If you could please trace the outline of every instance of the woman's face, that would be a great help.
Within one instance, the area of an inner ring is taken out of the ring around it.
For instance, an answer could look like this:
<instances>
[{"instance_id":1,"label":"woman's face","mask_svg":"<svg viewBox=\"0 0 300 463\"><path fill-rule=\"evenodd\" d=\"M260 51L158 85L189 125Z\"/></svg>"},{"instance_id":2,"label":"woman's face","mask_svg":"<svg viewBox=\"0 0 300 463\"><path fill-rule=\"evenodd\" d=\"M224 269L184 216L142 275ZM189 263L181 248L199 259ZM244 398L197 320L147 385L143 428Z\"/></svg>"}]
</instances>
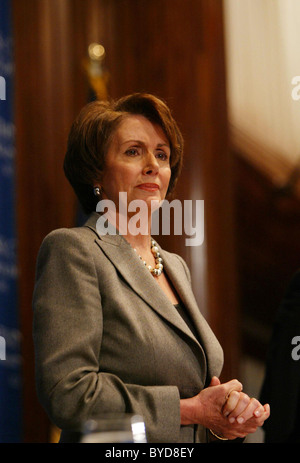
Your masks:
<instances>
[{"instance_id":1,"label":"woman's face","mask_svg":"<svg viewBox=\"0 0 300 463\"><path fill-rule=\"evenodd\" d=\"M150 206L152 201L162 201L166 195L171 175L170 160L170 148L169 143L163 131L160 126L153 124L143 116L139 115L132 115L127 117L122 121L114 134L105 158L105 166L101 178L102 198L112 200L118 209L119 199L119 192L127 192L127 204L136 199L143 200Z\"/></svg>"}]
</instances>

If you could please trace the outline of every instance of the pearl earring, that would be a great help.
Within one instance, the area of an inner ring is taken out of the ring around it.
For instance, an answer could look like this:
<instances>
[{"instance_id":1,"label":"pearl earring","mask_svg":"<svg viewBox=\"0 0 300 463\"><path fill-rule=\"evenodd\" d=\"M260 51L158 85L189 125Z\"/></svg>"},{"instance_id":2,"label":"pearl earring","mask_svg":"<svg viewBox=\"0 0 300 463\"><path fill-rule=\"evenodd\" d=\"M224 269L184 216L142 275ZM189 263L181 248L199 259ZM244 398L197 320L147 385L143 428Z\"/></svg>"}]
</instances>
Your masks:
<instances>
[{"instance_id":1,"label":"pearl earring","mask_svg":"<svg viewBox=\"0 0 300 463\"><path fill-rule=\"evenodd\" d=\"M93 191L95 196L100 196L101 194L101 189L98 187L94 187Z\"/></svg>"}]
</instances>

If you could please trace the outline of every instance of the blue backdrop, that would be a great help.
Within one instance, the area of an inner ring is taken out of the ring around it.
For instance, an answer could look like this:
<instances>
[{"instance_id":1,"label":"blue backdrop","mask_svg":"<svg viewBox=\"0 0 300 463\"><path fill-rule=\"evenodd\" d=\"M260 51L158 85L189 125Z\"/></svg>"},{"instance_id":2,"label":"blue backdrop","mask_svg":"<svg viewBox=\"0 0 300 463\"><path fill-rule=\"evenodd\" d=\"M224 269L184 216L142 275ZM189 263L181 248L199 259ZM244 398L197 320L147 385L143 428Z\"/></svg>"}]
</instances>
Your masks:
<instances>
[{"instance_id":1,"label":"blue backdrop","mask_svg":"<svg viewBox=\"0 0 300 463\"><path fill-rule=\"evenodd\" d=\"M1 0L0 7L0 83L1 87L0 96L0 337L1 344L0 361L0 442L12 443L22 441L21 432L21 382L20 337L18 320L16 245L15 200L14 136L15 137L13 108L14 104L13 91L13 42L11 10L11 0Z\"/></svg>"}]
</instances>

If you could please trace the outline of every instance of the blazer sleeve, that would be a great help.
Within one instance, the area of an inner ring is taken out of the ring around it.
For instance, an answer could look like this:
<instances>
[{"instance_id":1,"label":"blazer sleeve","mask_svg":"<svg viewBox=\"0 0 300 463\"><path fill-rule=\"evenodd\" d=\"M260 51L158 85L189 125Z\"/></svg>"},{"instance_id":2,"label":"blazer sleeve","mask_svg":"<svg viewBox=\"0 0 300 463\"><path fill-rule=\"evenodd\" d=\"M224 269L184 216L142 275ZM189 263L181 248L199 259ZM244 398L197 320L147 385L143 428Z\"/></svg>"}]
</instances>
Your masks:
<instances>
[{"instance_id":1,"label":"blazer sleeve","mask_svg":"<svg viewBox=\"0 0 300 463\"><path fill-rule=\"evenodd\" d=\"M90 244L72 230L63 229L50 233L43 242L38 256L33 303L34 314L33 333L35 352L37 394L51 420L61 429L78 430L81 424L93 414L121 412L139 414L144 418L148 440L152 442L178 442L180 427L180 400L178 388L174 386L141 386L134 384L125 384L115 375L99 371L99 359L101 355L101 347L103 320L98 280Z\"/></svg>"}]
</instances>

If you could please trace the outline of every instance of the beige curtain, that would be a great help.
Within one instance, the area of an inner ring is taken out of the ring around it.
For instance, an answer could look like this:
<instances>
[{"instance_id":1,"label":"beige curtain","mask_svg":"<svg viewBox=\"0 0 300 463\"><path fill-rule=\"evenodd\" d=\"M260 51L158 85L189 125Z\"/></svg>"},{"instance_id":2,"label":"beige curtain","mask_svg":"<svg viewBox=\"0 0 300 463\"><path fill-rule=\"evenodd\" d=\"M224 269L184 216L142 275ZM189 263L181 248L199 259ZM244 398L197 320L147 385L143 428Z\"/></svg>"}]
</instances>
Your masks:
<instances>
[{"instance_id":1,"label":"beige curtain","mask_svg":"<svg viewBox=\"0 0 300 463\"><path fill-rule=\"evenodd\" d=\"M300 0L224 0L224 10L227 76L228 109L233 144L258 167L268 173L277 184L284 183L295 167L299 165L300 155L300 78Z\"/></svg>"}]
</instances>

